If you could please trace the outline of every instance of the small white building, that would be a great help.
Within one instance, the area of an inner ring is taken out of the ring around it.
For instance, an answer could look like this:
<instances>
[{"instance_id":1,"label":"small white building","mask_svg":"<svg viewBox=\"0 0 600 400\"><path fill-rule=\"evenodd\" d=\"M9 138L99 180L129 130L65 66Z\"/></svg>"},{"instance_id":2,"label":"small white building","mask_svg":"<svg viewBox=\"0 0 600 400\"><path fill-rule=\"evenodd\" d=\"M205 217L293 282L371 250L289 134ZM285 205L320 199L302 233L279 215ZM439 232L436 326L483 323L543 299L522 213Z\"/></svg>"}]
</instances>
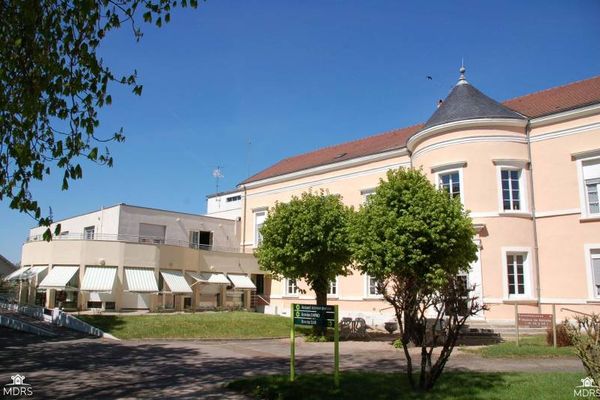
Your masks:
<instances>
[{"instance_id":1,"label":"small white building","mask_svg":"<svg viewBox=\"0 0 600 400\"><path fill-rule=\"evenodd\" d=\"M237 220L241 220L243 212L243 191L237 190L231 190L233 191L222 192L211 194L207 196L207 211L206 215L216 217Z\"/></svg>"},{"instance_id":2,"label":"small white building","mask_svg":"<svg viewBox=\"0 0 600 400\"><path fill-rule=\"evenodd\" d=\"M251 254L245 254L240 251L240 221L143 207L120 204L85 214L57 221L51 227L52 231L58 223L62 232L50 242L43 240L44 227L32 228L22 251L22 268L6 278L17 285L20 302L70 309L92 309L119 310L202 309L220 307L256 307L255 287L264 288L265 277Z\"/></svg>"}]
</instances>

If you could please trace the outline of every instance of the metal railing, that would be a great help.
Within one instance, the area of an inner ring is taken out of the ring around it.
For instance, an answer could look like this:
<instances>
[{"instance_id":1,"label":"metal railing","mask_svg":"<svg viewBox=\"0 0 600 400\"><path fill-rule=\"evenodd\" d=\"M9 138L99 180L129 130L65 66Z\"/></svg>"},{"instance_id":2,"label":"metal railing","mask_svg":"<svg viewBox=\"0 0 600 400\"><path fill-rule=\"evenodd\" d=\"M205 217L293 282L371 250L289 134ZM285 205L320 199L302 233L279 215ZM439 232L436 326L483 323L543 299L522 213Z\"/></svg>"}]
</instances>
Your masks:
<instances>
[{"instance_id":1,"label":"metal railing","mask_svg":"<svg viewBox=\"0 0 600 400\"><path fill-rule=\"evenodd\" d=\"M195 243L184 240L180 240L161 237L142 235L117 234L99 233L88 233L66 232L66 233L54 236L51 240L56 241L82 240L91 241L116 241L132 243L136 243L160 245L170 245L180 247L186 247L199 250L228 252L237 253L242 253L241 247L232 247L209 245ZM26 238L26 243L33 242L40 242L44 241L42 235L33 235Z\"/></svg>"}]
</instances>

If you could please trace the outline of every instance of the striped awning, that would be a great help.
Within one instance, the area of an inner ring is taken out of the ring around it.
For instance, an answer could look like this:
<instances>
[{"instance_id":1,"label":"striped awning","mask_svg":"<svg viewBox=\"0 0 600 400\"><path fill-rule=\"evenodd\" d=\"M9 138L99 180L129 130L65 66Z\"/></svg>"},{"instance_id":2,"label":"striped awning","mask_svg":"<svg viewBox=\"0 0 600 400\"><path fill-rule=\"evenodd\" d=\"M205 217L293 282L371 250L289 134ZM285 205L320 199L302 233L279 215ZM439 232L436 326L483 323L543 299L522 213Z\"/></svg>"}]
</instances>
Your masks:
<instances>
[{"instance_id":1,"label":"striped awning","mask_svg":"<svg viewBox=\"0 0 600 400\"><path fill-rule=\"evenodd\" d=\"M240 275L228 274L227 276L235 288L240 289L256 289L256 287L252 281L248 276L244 275Z\"/></svg>"},{"instance_id":2,"label":"striped awning","mask_svg":"<svg viewBox=\"0 0 600 400\"><path fill-rule=\"evenodd\" d=\"M226 274L220 273L215 273L205 272L201 273L191 272L187 273L195 280L202 283L217 284L225 284L229 286L230 282L225 275Z\"/></svg>"},{"instance_id":3,"label":"striped awning","mask_svg":"<svg viewBox=\"0 0 600 400\"><path fill-rule=\"evenodd\" d=\"M161 270L160 272L169 289L171 293L192 293L192 290L185 278L182 271L166 270Z\"/></svg>"},{"instance_id":4,"label":"striped awning","mask_svg":"<svg viewBox=\"0 0 600 400\"><path fill-rule=\"evenodd\" d=\"M68 283L79 270L79 266L56 266L51 269L46 277L41 282L38 287L41 289L65 289Z\"/></svg>"},{"instance_id":5,"label":"striped awning","mask_svg":"<svg viewBox=\"0 0 600 400\"><path fill-rule=\"evenodd\" d=\"M125 276L125 287L127 291L132 292L158 292L158 287L154 273L154 270L150 268L124 268Z\"/></svg>"},{"instance_id":6,"label":"striped awning","mask_svg":"<svg viewBox=\"0 0 600 400\"><path fill-rule=\"evenodd\" d=\"M33 266L27 271L22 275L21 279L29 279L33 278L48 268L48 266Z\"/></svg>"},{"instance_id":7,"label":"striped awning","mask_svg":"<svg viewBox=\"0 0 600 400\"><path fill-rule=\"evenodd\" d=\"M15 271L10 274L3 279L6 281L18 280L25 279L21 277L31 268L28 266L24 266L26 267L22 267Z\"/></svg>"},{"instance_id":8,"label":"striped awning","mask_svg":"<svg viewBox=\"0 0 600 400\"><path fill-rule=\"evenodd\" d=\"M81 291L106 292L112 292L117 271L117 267L110 267L90 266L85 268L85 274L81 286Z\"/></svg>"}]
</instances>

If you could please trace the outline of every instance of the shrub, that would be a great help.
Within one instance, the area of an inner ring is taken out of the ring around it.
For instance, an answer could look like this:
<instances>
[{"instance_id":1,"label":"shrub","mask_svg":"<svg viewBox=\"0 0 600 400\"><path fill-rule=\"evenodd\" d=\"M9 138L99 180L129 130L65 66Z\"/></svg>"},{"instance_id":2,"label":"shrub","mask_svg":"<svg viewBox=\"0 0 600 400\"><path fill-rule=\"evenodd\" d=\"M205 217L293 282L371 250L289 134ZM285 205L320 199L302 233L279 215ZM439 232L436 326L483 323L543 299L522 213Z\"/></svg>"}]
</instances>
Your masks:
<instances>
[{"instance_id":1,"label":"shrub","mask_svg":"<svg viewBox=\"0 0 600 400\"><path fill-rule=\"evenodd\" d=\"M566 320L559 324L556 324L557 342L557 346L560 347L572 346L573 342L570 335L568 330L569 322ZM548 345L553 345L553 331L552 327L547 329L546 341Z\"/></svg>"},{"instance_id":2,"label":"shrub","mask_svg":"<svg viewBox=\"0 0 600 400\"><path fill-rule=\"evenodd\" d=\"M593 315L575 316L576 326L569 325L567 328L570 336L575 347L576 353L581 360L588 375L593 378L597 385L600 381L600 314L591 314Z\"/></svg>"}]
</instances>

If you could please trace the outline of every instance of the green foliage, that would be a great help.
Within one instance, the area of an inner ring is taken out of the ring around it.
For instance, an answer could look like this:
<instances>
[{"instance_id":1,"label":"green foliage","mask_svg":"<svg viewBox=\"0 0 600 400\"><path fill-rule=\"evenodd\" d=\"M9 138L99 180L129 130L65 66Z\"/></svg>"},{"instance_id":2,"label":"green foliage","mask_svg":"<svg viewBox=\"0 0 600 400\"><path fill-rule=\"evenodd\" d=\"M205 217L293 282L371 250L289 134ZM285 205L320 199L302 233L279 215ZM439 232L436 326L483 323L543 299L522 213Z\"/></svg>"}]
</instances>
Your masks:
<instances>
[{"instance_id":1,"label":"green foliage","mask_svg":"<svg viewBox=\"0 0 600 400\"><path fill-rule=\"evenodd\" d=\"M256 252L257 258L261 268L272 273L275 278L304 279L317 295L317 299L324 299L326 303L326 295L329 285L338 275L346 276L349 272L350 254L347 233L352 211L344 205L339 197L322 191L317 194L310 192L302 194L300 198L294 196L289 203L277 203L271 210L261 230L262 240Z\"/></svg>"},{"instance_id":2,"label":"green foliage","mask_svg":"<svg viewBox=\"0 0 600 400\"><path fill-rule=\"evenodd\" d=\"M600 382L600 314L593 314L591 315L578 315L574 317L577 324L567 326L570 335L577 355L581 360L588 375L594 379L597 386Z\"/></svg>"},{"instance_id":3,"label":"green foliage","mask_svg":"<svg viewBox=\"0 0 600 400\"><path fill-rule=\"evenodd\" d=\"M95 136L100 124L97 110L113 102L108 90L111 83L131 87L134 94L141 95L142 86L138 84L136 73L117 77L96 53L107 33L126 24L132 29L133 36L138 40L143 36L135 18L142 12L144 21L160 26L169 21L172 8L179 6L197 7L197 0L118 0L86 0L78 1L56 0L10 1L0 2L0 107L0 200L8 199L10 208L27 213L46 226L52 222L50 215L44 216L38 203L33 197L29 187L32 181L40 181L50 174L52 167L63 172L62 189L67 191L70 181L83 178L81 162L85 160L112 167L113 159L107 149L100 151L99 143L124 141L123 129L102 138ZM50 239L49 229L44 237Z\"/></svg>"},{"instance_id":4,"label":"green foliage","mask_svg":"<svg viewBox=\"0 0 600 400\"><path fill-rule=\"evenodd\" d=\"M227 388L244 394L253 399L286 400L323 399L355 400L422 399L437 400L530 399L548 400L565 399L573 399L573 387L580 383L581 374L576 372L530 373L500 373L454 372L444 375L435 389L427 393L412 391L405 377L399 374L376 372L343 372L340 377L340 387L336 388L331 374L299 374L295 382L290 382L288 375L257 376L236 380L228 384Z\"/></svg>"},{"instance_id":5,"label":"green foliage","mask_svg":"<svg viewBox=\"0 0 600 400\"><path fill-rule=\"evenodd\" d=\"M394 277L411 280L419 290L429 292L434 291L446 284L448 276L467 271L470 263L476 260L477 249L472 239L475 233L471 221L458 199L453 199L444 192L436 189L420 171L412 169L401 169L387 172L387 180L382 180L375 193L369 197L365 206L361 207L351 228L351 240L354 257L362 271L381 281Z\"/></svg>"},{"instance_id":6,"label":"green foliage","mask_svg":"<svg viewBox=\"0 0 600 400\"><path fill-rule=\"evenodd\" d=\"M556 324L557 347L573 346L573 342L568 330L569 324L570 324L567 319L559 324ZM552 327L548 327L546 333L546 341L548 345L553 346L553 340L554 332Z\"/></svg>"},{"instance_id":7,"label":"green foliage","mask_svg":"<svg viewBox=\"0 0 600 400\"><path fill-rule=\"evenodd\" d=\"M351 246L358 269L379 281L379 289L383 296L393 307L398 321L401 338L400 342L407 360L407 376L412 387L417 387L413 373L412 360L408 348L411 343L421 348L421 361L418 387L422 390L431 390L443 371L466 319L484 309L470 294L473 289L466 287L457 274L469 271L470 263L477 259L477 248L473 240L475 234L471 220L458 199L453 199L444 191L437 189L420 170L400 169L387 172L387 180L381 180L376 192L368 198L366 205L361 207L350 227ZM442 349L434 362L432 358L433 348L441 345Z\"/></svg>"}]
</instances>

